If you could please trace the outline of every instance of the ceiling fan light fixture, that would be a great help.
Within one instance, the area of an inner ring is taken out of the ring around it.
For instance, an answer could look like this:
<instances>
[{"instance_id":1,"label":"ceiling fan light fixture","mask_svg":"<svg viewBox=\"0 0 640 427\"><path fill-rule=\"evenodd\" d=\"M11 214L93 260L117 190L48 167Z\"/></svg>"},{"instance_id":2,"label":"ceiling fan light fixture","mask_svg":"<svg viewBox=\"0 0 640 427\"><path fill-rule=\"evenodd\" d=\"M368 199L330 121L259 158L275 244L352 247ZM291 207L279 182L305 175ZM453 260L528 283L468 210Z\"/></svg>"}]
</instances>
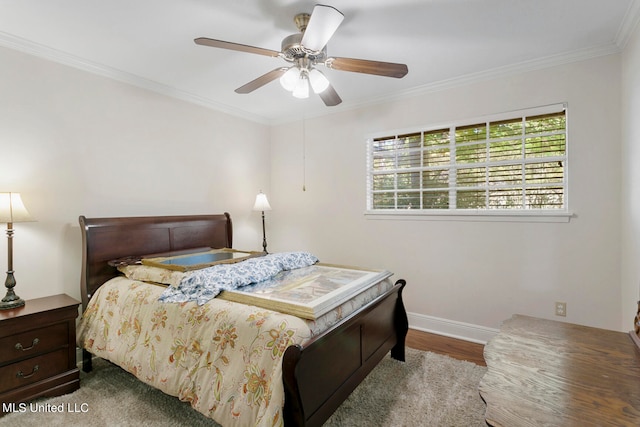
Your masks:
<instances>
[{"instance_id":1,"label":"ceiling fan light fixture","mask_svg":"<svg viewBox=\"0 0 640 427\"><path fill-rule=\"evenodd\" d=\"M300 79L300 70L295 66L291 66L280 78L280 83L282 87L286 90L291 92L295 89L297 84Z\"/></svg>"},{"instance_id":2,"label":"ceiling fan light fixture","mask_svg":"<svg viewBox=\"0 0 640 427\"><path fill-rule=\"evenodd\" d=\"M305 99L309 97L309 83L307 77L304 73L301 73L299 78L293 91L293 96L301 99Z\"/></svg>"},{"instance_id":3,"label":"ceiling fan light fixture","mask_svg":"<svg viewBox=\"0 0 640 427\"><path fill-rule=\"evenodd\" d=\"M309 81L314 93L318 94L322 92L327 89L330 83L324 74L317 69L313 68L309 73Z\"/></svg>"}]
</instances>

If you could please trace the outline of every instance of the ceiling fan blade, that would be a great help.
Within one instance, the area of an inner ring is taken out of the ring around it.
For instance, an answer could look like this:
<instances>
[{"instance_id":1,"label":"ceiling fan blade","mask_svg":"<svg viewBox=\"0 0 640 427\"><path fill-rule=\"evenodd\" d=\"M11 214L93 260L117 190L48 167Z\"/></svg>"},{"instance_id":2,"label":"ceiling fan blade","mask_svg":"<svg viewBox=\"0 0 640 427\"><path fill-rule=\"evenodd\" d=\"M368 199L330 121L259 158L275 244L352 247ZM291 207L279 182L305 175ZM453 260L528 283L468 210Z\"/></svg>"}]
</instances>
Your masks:
<instances>
[{"instance_id":1,"label":"ceiling fan blade","mask_svg":"<svg viewBox=\"0 0 640 427\"><path fill-rule=\"evenodd\" d=\"M408 73L408 69L407 65L403 64L385 62L348 58L329 58L325 61L325 65L329 68L337 70L363 73L389 77L402 78Z\"/></svg>"},{"instance_id":2,"label":"ceiling fan blade","mask_svg":"<svg viewBox=\"0 0 640 427\"><path fill-rule=\"evenodd\" d=\"M323 91L318 94L325 104L327 106L334 106L340 104L342 101L340 97L330 83L329 86Z\"/></svg>"},{"instance_id":3,"label":"ceiling fan blade","mask_svg":"<svg viewBox=\"0 0 640 427\"><path fill-rule=\"evenodd\" d=\"M282 76L289 68L284 67L280 67L282 68L277 68L263 75L240 87L235 90L236 93L242 94L246 94L251 92Z\"/></svg>"},{"instance_id":4,"label":"ceiling fan blade","mask_svg":"<svg viewBox=\"0 0 640 427\"><path fill-rule=\"evenodd\" d=\"M311 51L318 52L322 50L340 25L344 18L344 15L336 9L330 6L317 4L314 8L307 26L303 33L303 37L300 43L305 48Z\"/></svg>"},{"instance_id":5,"label":"ceiling fan blade","mask_svg":"<svg viewBox=\"0 0 640 427\"><path fill-rule=\"evenodd\" d=\"M218 40L202 37L194 39L195 44L213 47L226 49L250 53L263 55L271 57L278 57L280 54L280 52L272 50L246 45L230 42Z\"/></svg>"}]
</instances>

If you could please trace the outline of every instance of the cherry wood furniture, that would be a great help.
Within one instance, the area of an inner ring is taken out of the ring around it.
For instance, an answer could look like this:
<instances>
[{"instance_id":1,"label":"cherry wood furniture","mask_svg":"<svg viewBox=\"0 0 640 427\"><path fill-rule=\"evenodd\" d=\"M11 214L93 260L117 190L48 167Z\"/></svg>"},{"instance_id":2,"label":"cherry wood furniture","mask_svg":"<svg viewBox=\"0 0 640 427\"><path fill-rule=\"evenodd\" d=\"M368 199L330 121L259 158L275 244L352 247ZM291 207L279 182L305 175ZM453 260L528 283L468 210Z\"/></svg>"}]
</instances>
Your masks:
<instances>
[{"instance_id":1,"label":"cherry wood furniture","mask_svg":"<svg viewBox=\"0 0 640 427\"><path fill-rule=\"evenodd\" d=\"M283 381L285 392L284 421L286 426L321 426L357 386L390 350L394 359L404 360L405 339L408 328L407 316L402 299L402 291L406 283L399 279L393 288L347 317L303 346L295 345L287 348L283 361ZM82 264L81 289L84 308L99 285L120 273L108 263L111 260L142 255L206 247L219 248L232 248L232 225L229 213L216 215L108 218L79 218L82 235ZM91 370L91 355L83 350L83 371Z\"/></svg>"},{"instance_id":2,"label":"cherry wood furniture","mask_svg":"<svg viewBox=\"0 0 640 427\"><path fill-rule=\"evenodd\" d=\"M500 333L485 346L484 355L488 370L480 384L480 393L487 405L486 420L489 425L506 427L531 426L640 426L640 352L627 333L601 329L519 315L515 315L503 324Z\"/></svg>"},{"instance_id":3,"label":"cherry wood furniture","mask_svg":"<svg viewBox=\"0 0 640 427\"><path fill-rule=\"evenodd\" d=\"M25 402L38 397L49 397L69 393L79 388L79 370L76 365L75 322L80 302L63 294L25 301L25 306L13 309L0 311L0 403L14 403Z\"/></svg>"}]
</instances>

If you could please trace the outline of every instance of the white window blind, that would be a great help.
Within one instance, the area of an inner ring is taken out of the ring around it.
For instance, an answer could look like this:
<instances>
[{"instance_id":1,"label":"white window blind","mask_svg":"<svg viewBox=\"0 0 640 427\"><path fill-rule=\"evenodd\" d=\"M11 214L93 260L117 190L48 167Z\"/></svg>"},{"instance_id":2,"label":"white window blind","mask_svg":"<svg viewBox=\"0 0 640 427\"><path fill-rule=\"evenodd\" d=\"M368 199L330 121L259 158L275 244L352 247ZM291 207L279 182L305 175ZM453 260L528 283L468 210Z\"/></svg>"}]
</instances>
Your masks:
<instances>
[{"instance_id":1,"label":"white window blind","mask_svg":"<svg viewBox=\"0 0 640 427\"><path fill-rule=\"evenodd\" d=\"M368 150L367 181L367 210L389 212L411 210L427 212L468 211L566 211L567 126L565 105L555 105L468 121L463 123L371 138L367 140Z\"/></svg>"}]
</instances>

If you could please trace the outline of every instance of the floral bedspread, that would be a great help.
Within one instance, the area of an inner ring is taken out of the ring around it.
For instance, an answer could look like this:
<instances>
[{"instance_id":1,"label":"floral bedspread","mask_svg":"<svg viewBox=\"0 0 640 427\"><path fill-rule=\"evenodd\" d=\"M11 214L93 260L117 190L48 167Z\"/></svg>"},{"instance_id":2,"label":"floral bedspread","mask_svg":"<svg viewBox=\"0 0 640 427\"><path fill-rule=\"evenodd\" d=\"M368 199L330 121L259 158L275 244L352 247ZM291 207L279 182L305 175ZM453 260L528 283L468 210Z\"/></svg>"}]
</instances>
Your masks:
<instances>
[{"instance_id":1,"label":"floral bedspread","mask_svg":"<svg viewBox=\"0 0 640 427\"><path fill-rule=\"evenodd\" d=\"M116 277L100 287L91 300L78 326L78 344L95 355L115 363L150 385L190 403L195 409L225 426L283 426L282 412L284 393L282 382L282 359L285 349L292 344L303 343L310 338L310 329L301 318L215 298L202 306L192 302L165 304L157 301L164 287L132 280L122 277Z\"/></svg>"}]
</instances>

